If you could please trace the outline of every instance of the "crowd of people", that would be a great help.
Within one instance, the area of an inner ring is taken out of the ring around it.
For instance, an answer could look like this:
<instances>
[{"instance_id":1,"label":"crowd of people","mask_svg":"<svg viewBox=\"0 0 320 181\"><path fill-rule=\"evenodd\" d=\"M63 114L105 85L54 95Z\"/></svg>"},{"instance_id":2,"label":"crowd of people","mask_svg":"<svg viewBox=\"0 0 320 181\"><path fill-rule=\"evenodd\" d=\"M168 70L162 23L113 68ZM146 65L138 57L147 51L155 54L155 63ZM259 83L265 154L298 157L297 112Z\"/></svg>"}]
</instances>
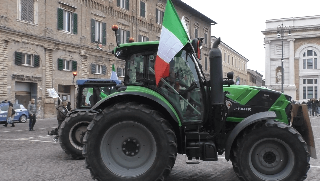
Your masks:
<instances>
[{"instance_id":1,"label":"crowd of people","mask_svg":"<svg viewBox=\"0 0 320 181\"><path fill-rule=\"evenodd\" d=\"M315 99L311 99L306 102L302 102L302 104L307 104L308 109L309 113L309 116L319 116L320 114L320 104L319 100Z\"/></svg>"}]
</instances>

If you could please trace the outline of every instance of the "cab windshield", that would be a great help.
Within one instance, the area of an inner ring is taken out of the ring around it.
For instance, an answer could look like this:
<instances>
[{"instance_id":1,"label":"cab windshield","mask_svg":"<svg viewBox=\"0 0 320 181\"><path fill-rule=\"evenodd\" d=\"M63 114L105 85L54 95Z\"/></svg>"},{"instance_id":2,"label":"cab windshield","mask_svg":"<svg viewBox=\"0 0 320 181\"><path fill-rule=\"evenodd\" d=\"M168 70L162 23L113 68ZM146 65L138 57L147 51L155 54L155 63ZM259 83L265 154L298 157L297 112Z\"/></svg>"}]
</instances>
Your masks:
<instances>
[{"instance_id":1,"label":"cab windshield","mask_svg":"<svg viewBox=\"0 0 320 181\"><path fill-rule=\"evenodd\" d=\"M165 97L166 97L180 114L183 118L183 121L189 121L200 120L203 118L201 117L203 110L202 96L200 91L199 78L196 69L196 65L192 59L192 55L185 50L181 50L169 63L169 76L164 78L160 81L158 86L156 86L154 69L156 53L147 53L133 54L126 62L126 68L125 85L147 85L157 90Z\"/></svg>"}]
</instances>

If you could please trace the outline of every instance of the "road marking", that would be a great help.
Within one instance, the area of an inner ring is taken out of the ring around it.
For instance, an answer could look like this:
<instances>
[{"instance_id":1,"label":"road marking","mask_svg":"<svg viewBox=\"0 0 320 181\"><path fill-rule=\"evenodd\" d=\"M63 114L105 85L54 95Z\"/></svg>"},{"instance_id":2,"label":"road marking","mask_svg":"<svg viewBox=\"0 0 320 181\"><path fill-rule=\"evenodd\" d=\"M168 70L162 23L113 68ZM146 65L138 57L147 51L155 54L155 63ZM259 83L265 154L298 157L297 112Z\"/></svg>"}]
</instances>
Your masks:
<instances>
[{"instance_id":1,"label":"road marking","mask_svg":"<svg viewBox=\"0 0 320 181\"><path fill-rule=\"evenodd\" d=\"M29 140L32 141L36 141L34 142L40 141L42 140Z\"/></svg>"},{"instance_id":2,"label":"road marking","mask_svg":"<svg viewBox=\"0 0 320 181\"><path fill-rule=\"evenodd\" d=\"M5 132L11 132L9 131L2 131Z\"/></svg>"},{"instance_id":3,"label":"road marking","mask_svg":"<svg viewBox=\"0 0 320 181\"><path fill-rule=\"evenodd\" d=\"M45 128L38 128L41 129L47 129Z\"/></svg>"},{"instance_id":4,"label":"road marking","mask_svg":"<svg viewBox=\"0 0 320 181\"><path fill-rule=\"evenodd\" d=\"M20 131L24 131L22 130L14 130L20 132Z\"/></svg>"}]
</instances>

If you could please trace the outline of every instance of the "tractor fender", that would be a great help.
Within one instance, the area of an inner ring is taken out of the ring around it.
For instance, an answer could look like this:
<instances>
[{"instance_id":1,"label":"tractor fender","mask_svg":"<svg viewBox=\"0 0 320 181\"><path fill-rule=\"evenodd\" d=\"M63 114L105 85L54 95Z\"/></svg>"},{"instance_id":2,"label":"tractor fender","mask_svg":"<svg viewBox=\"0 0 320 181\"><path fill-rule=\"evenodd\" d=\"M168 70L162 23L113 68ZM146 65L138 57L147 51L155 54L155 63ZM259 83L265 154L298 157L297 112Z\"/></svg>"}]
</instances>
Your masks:
<instances>
[{"instance_id":1,"label":"tractor fender","mask_svg":"<svg viewBox=\"0 0 320 181\"><path fill-rule=\"evenodd\" d=\"M178 114L170 103L162 100L158 97L154 95L143 92L127 92L124 91L117 93L110 96L102 100L97 103L91 108L90 112L96 112L100 110L98 109L102 109L109 103L107 102L111 102L121 96L139 96L144 97L156 102L162 106L170 115L174 120L176 122L181 126L181 124L180 119Z\"/></svg>"},{"instance_id":2,"label":"tractor fender","mask_svg":"<svg viewBox=\"0 0 320 181\"><path fill-rule=\"evenodd\" d=\"M240 132L250 125L257 122L268 119L274 119L277 117L275 112L271 111L265 111L267 112L262 112L254 114L242 120L232 131L229 135L226 142L225 157L225 158L228 162L230 158L230 152L234 141Z\"/></svg>"}]
</instances>

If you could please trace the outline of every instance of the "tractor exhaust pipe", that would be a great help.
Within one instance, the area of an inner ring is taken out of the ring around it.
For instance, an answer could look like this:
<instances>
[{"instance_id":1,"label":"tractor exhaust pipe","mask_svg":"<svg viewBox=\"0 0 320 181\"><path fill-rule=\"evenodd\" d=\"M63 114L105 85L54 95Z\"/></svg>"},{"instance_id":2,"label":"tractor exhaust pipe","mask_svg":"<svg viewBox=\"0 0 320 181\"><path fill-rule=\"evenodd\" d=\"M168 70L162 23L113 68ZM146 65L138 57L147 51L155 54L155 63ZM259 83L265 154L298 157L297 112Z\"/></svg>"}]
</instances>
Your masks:
<instances>
[{"instance_id":1,"label":"tractor exhaust pipe","mask_svg":"<svg viewBox=\"0 0 320 181\"><path fill-rule=\"evenodd\" d=\"M211 105L224 104L223 84L222 62L222 60L221 52L218 48L219 43L220 45L220 38L218 38L213 44L212 48L209 53L210 67L210 76L211 96Z\"/></svg>"}]
</instances>

